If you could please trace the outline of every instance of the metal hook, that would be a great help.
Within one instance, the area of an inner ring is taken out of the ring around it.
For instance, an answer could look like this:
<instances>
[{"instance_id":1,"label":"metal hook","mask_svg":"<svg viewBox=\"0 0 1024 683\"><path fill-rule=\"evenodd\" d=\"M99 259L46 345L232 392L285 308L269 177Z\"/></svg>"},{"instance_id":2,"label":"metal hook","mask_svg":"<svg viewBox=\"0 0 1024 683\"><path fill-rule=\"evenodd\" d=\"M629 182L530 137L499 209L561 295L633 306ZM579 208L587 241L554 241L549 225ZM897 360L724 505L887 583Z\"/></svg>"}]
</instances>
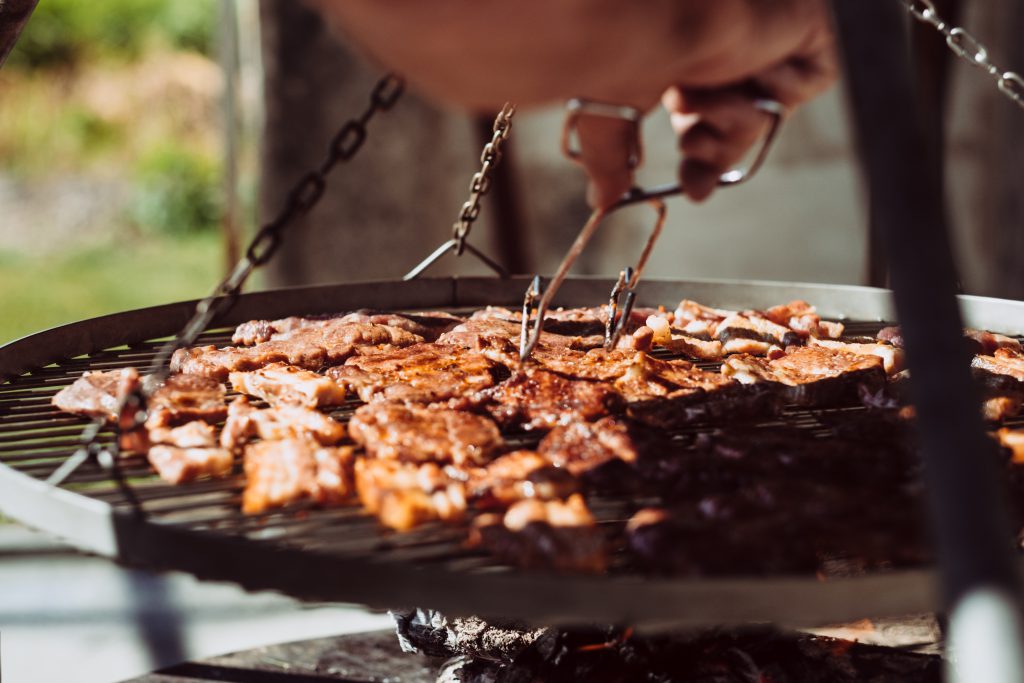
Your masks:
<instances>
[{"instance_id":1,"label":"metal hook","mask_svg":"<svg viewBox=\"0 0 1024 683\"><path fill-rule=\"evenodd\" d=\"M422 261L402 277L404 281L414 280L436 262L449 251L457 254L459 242L453 237L442 244ZM463 242L464 249L469 252L503 279L507 278L509 274L505 268L468 242Z\"/></svg>"}]
</instances>

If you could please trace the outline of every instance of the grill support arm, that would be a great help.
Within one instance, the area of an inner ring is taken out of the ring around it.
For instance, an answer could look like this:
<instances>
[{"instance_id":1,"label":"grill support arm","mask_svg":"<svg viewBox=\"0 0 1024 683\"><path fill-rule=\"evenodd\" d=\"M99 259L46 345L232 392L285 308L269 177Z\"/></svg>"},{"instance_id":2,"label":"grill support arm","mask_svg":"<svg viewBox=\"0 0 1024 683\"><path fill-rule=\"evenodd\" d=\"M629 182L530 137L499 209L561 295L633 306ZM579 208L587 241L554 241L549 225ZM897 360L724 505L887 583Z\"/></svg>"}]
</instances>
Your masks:
<instances>
[{"instance_id":1,"label":"grill support arm","mask_svg":"<svg viewBox=\"0 0 1024 683\"><path fill-rule=\"evenodd\" d=\"M960 661L950 680L984 680L993 683L1024 680L1020 618L1021 593L1013 554L1006 502L998 485L996 445L983 434L979 394L969 374L969 356L962 338L962 321L956 299L956 272L945 213L939 152L931 142L912 75L902 5L893 1L833 0L836 30L840 40L857 146L881 245L888 254L897 315L902 326L913 383L911 388L924 456L932 526L942 573L943 602L950 616L950 641ZM997 636L984 641L973 637L984 631Z\"/></svg>"}]
</instances>

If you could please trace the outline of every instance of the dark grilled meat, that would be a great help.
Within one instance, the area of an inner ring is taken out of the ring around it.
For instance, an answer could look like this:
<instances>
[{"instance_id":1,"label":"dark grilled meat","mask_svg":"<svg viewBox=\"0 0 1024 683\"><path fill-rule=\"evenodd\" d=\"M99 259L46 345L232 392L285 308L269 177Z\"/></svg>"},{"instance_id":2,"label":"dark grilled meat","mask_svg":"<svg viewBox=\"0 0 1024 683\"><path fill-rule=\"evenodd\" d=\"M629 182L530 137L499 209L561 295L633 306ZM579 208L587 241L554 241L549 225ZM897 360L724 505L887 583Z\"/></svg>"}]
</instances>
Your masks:
<instances>
[{"instance_id":1,"label":"dark grilled meat","mask_svg":"<svg viewBox=\"0 0 1024 683\"><path fill-rule=\"evenodd\" d=\"M301 438L290 438L278 440L267 440L248 445L245 450L244 464L246 477L246 486L243 492L242 509L245 514L259 514L269 509L308 499L319 505L335 505L345 502L354 492L352 473L352 449L348 447L324 448L311 439Z\"/></svg>"},{"instance_id":2,"label":"dark grilled meat","mask_svg":"<svg viewBox=\"0 0 1024 683\"><path fill-rule=\"evenodd\" d=\"M504 561L524 568L542 568L585 573L601 573L607 568L608 557L604 539L597 527L594 518L581 495L576 494L563 501L557 500L545 501L529 499L516 502L503 514L485 514L475 520L469 544L484 547Z\"/></svg>"},{"instance_id":3,"label":"dark grilled meat","mask_svg":"<svg viewBox=\"0 0 1024 683\"><path fill-rule=\"evenodd\" d=\"M1011 337L986 331L969 328L965 328L963 332L971 347L973 353L984 355L993 355L997 349L1004 348L1014 352L1021 352L1021 342ZM901 328L897 326L883 328L878 333L876 338L902 348L904 345Z\"/></svg>"},{"instance_id":4,"label":"dark grilled meat","mask_svg":"<svg viewBox=\"0 0 1024 683\"><path fill-rule=\"evenodd\" d=\"M363 401L368 402L378 399L429 403L448 399L493 386L498 378L508 374L505 370L482 354L456 346L426 343L399 349L350 358L344 365L329 369L327 375L345 391L356 393Z\"/></svg>"},{"instance_id":5,"label":"dark grilled meat","mask_svg":"<svg viewBox=\"0 0 1024 683\"><path fill-rule=\"evenodd\" d=\"M292 406L308 408L314 408L341 405L345 402L346 396L345 391L329 378L314 372L279 363L274 363L254 371L230 373L229 379L234 390L244 394L261 398L273 406Z\"/></svg>"},{"instance_id":6,"label":"dark grilled meat","mask_svg":"<svg viewBox=\"0 0 1024 683\"><path fill-rule=\"evenodd\" d=\"M534 451L518 450L499 456L484 467L470 470L466 485L467 495L478 509L506 508L516 502L530 498L545 500L564 499L579 491L579 485L575 478L566 470L555 466L550 459Z\"/></svg>"},{"instance_id":7,"label":"dark grilled meat","mask_svg":"<svg viewBox=\"0 0 1024 683\"><path fill-rule=\"evenodd\" d=\"M453 403L457 406L480 406L491 414L499 424L508 427L517 426L527 429L547 429L579 421L592 421L623 409L622 399L608 382L574 380L548 371L527 367L495 387L479 392L475 397Z\"/></svg>"},{"instance_id":8,"label":"dark grilled meat","mask_svg":"<svg viewBox=\"0 0 1024 683\"><path fill-rule=\"evenodd\" d=\"M639 446L631 433L630 425L621 419L613 417L607 417L592 423L576 423L555 428L539 443L538 452L557 467L565 468L574 475L579 475L603 466L612 461L619 461L632 465L639 460Z\"/></svg>"},{"instance_id":9,"label":"dark grilled meat","mask_svg":"<svg viewBox=\"0 0 1024 683\"><path fill-rule=\"evenodd\" d=\"M218 382L206 377L186 374L172 374L150 394L147 403L148 415L147 426L177 425L193 420L200 420L215 423L224 419L227 412L224 387Z\"/></svg>"},{"instance_id":10,"label":"dark grilled meat","mask_svg":"<svg viewBox=\"0 0 1024 683\"><path fill-rule=\"evenodd\" d=\"M350 436L365 448L370 457L417 462L453 463L457 465L478 465L486 463L504 443L495 423L484 416L458 411L439 408L427 408L388 403L375 403L360 407L351 418L349 428Z\"/></svg>"},{"instance_id":11,"label":"dark grilled meat","mask_svg":"<svg viewBox=\"0 0 1024 683\"><path fill-rule=\"evenodd\" d=\"M329 319L316 326L299 327L288 332L276 335L271 340L248 347L229 347L220 349L210 346L176 350L171 361L171 371L201 375L221 381L226 380L231 372L256 370L272 363L285 363L309 370L318 370L326 366L339 364L358 351L390 346L405 346L424 341L421 337L397 328L366 323L343 322L339 319Z\"/></svg>"},{"instance_id":12,"label":"dark grilled meat","mask_svg":"<svg viewBox=\"0 0 1024 683\"><path fill-rule=\"evenodd\" d=\"M865 356L817 347L806 347L793 350L783 357L771 361L746 355L732 356L724 359L721 372L726 376L748 385L766 384L772 387L791 403L808 406L821 406L856 402L859 398L860 386L871 393L879 391L885 385L885 373L882 360L876 356Z\"/></svg>"}]
</instances>

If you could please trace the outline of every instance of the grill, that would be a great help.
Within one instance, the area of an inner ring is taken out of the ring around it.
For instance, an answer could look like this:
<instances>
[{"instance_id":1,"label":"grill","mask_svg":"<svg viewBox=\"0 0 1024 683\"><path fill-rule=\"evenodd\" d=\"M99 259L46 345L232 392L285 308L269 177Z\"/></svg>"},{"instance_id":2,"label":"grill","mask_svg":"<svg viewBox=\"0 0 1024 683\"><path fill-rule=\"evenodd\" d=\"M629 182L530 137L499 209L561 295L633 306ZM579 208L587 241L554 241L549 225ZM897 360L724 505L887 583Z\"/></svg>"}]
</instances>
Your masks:
<instances>
[{"instance_id":1,"label":"grill","mask_svg":"<svg viewBox=\"0 0 1024 683\"><path fill-rule=\"evenodd\" d=\"M257 518L239 512L240 478L170 486L155 477L142 456L124 458L118 476L89 461L55 488L44 482L76 450L85 419L60 414L48 403L53 394L88 370L147 365L165 338L185 322L193 306L186 302L91 319L33 335L0 348L0 481L0 504L4 512L26 523L64 537L82 549L148 568L185 570L205 579L233 581L248 589L275 589L302 599L353 602L377 609L420 604L455 614L498 615L546 624L629 623L651 630L689 625L764 621L802 625L931 610L935 605L934 577L929 569L901 570L823 582L809 576L690 579L653 578L633 573L625 563L614 564L608 576L592 577L524 573L464 547L464 529L437 524L400 534L383 532L375 519L357 508L319 509L298 505ZM197 343L227 345L234 325L247 319L333 312L366 307L395 310L462 309L490 304L514 306L528 283L527 279L454 278L301 288L243 295L217 329L206 331ZM762 307L799 297L814 302L823 315L845 319L849 334L873 334L891 315L888 291L861 287L769 283L647 280L641 288L640 305L675 302L685 297L723 308ZM1010 334L1024 333L1024 303L964 296L962 301L969 324ZM590 305L602 301L613 284L611 280L578 278L565 282L558 305ZM592 507L603 528L615 534L628 515L625 501L596 499ZM787 411L780 420L813 436L822 431L821 411ZM356 402L333 413L344 420Z\"/></svg>"}]
</instances>

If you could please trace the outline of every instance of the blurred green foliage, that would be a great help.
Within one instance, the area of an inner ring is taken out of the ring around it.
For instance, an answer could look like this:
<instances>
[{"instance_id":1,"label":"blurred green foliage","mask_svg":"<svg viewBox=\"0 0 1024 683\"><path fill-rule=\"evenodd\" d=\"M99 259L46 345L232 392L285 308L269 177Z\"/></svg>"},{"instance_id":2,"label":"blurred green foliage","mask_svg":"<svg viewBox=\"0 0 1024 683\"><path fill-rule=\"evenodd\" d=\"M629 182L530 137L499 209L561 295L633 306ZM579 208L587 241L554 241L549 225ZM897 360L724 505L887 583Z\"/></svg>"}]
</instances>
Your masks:
<instances>
[{"instance_id":1,"label":"blurred green foliage","mask_svg":"<svg viewBox=\"0 0 1024 683\"><path fill-rule=\"evenodd\" d=\"M135 188L133 200L129 209L132 219L143 231L167 235L181 235L216 230L221 214L220 169L218 164L199 152L172 145L161 145L146 152L139 159L133 176Z\"/></svg>"},{"instance_id":2,"label":"blurred green foliage","mask_svg":"<svg viewBox=\"0 0 1024 683\"><path fill-rule=\"evenodd\" d=\"M110 243L72 249L59 254L35 255L0 250L0 298L5 313L0 317L0 344L38 330L71 321L123 310L204 296L221 275L222 257L219 234L204 234L177 238L149 237L144 240L121 239Z\"/></svg>"},{"instance_id":3,"label":"blurred green foliage","mask_svg":"<svg viewBox=\"0 0 1024 683\"><path fill-rule=\"evenodd\" d=\"M137 57L151 40L161 42L173 48L191 50L210 55L214 45L214 31L217 8L215 0L41 0L9 58L8 65L14 67L73 67L82 59L101 57L129 60Z\"/></svg>"}]
</instances>

